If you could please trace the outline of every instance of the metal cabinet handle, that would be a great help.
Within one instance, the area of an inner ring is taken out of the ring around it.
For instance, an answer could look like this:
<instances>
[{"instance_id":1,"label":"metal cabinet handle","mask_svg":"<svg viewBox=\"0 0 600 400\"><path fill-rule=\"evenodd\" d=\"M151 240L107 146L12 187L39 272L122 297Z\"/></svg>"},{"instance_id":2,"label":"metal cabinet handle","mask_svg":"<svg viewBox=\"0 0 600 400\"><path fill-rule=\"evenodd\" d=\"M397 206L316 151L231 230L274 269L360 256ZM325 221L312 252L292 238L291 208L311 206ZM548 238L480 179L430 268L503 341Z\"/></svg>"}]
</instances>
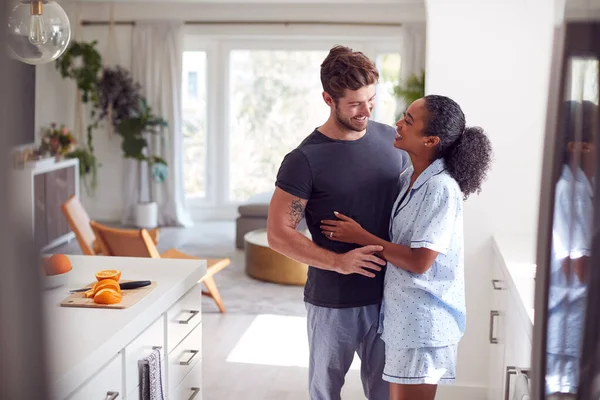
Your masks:
<instances>
[{"instance_id":1,"label":"metal cabinet handle","mask_svg":"<svg viewBox=\"0 0 600 400\"><path fill-rule=\"evenodd\" d=\"M190 317L185 320L178 320L178 323L181 324L188 324L194 317L200 313L200 311L196 310L182 310L182 312L187 312L191 313Z\"/></svg>"},{"instance_id":2,"label":"metal cabinet handle","mask_svg":"<svg viewBox=\"0 0 600 400\"><path fill-rule=\"evenodd\" d=\"M114 392L111 391L107 392L105 400L113 400L118 398L119 394L119 392Z\"/></svg>"},{"instance_id":3,"label":"metal cabinet handle","mask_svg":"<svg viewBox=\"0 0 600 400\"><path fill-rule=\"evenodd\" d=\"M511 375L513 375L517 376L523 374L529 377L529 374L530 370L525 368L521 368L513 366L507 366L506 369L505 386L505 390L504 399L506 400L510 400L510 381Z\"/></svg>"},{"instance_id":4,"label":"metal cabinet handle","mask_svg":"<svg viewBox=\"0 0 600 400\"><path fill-rule=\"evenodd\" d=\"M191 387L192 392L193 392L191 396L188 400L193 400L199 394L201 389L197 387Z\"/></svg>"},{"instance_id":5,"label":"metal cabinet handle","mask_svg":"<svg viewBox=\"0 0 600 400\"><path fill-rule=\"evenodd\" d=\"M492 279L492 285L494 290L503 290L505 289L501 286L497 286L498 283L502 283L504 281L497 279Z\"/></svg>"},{"instance_id":6,"label":"metal cabinet handle","mask_svg":"<svg viewBox=\"0 0 600 400\"><path fill-rule=\"evenodd\" d=\"M500 316L500 312L496 310L491 310L490 313L489 334L489 340L491 344L496 344L498 343L498 339L494 336L494 318L498 316Z\"/></svg>"},{"instance_id":7,"label":"metal cabinet handle","mask_svg":"<svg viewBox=\"0 0 600 400\"><path fill-rule=\"evenodd\" d=\"M179 362L180 365L190 365L193 359L199 352L199 350L185 350L184 353L190 353L192 354L190 358L188 360Z\"/></svg>"}]
</instances>

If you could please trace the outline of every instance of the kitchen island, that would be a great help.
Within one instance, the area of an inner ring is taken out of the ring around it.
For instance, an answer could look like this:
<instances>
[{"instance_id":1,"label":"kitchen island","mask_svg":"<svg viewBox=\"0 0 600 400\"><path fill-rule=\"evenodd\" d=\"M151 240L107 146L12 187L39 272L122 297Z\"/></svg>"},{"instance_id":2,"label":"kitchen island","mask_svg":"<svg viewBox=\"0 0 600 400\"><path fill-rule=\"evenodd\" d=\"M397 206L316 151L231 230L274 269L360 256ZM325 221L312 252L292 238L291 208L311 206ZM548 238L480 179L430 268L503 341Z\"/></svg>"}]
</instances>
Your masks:
<instances>
[{"instance_id":1,"label":"kitchen island","mask_svg":"<svg viewBox=\"0 0 600 400\"><path fill-rule=\"evenodd\" d=\"M160 349L164 360L163 365L165 396L171 399L201 399L201 385L202 381L201 360L202 352L201 299L202 295L200 281L206 272L206 262L202 260L185 260L68 255L73 267L68 274L67 285L44 291L43 300L49 379L52 399L139 399L139 378L138 361L150 354L154 349ZM148 280L156 282L156 287L133 305L125 309L82 308L60 306L61 302L70 295L69 290L84 287L95 281L95 273L104 269L116 269L122 272L121 280Z\"/></svg>"}]
</instances>

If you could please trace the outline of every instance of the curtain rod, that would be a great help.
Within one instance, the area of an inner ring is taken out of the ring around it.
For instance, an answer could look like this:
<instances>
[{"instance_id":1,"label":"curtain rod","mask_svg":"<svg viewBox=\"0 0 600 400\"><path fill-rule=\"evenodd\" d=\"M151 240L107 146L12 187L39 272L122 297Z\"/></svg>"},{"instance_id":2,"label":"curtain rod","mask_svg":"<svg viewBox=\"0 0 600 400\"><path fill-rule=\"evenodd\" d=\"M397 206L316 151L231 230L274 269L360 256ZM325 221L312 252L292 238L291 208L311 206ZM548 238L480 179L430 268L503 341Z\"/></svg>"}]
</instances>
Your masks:
<instances>
[{"instance_id":1,"label":"curtain rod","mask_svg":"<svg viewBox=\"0 0 600 400\"><path fill-rule=\"evenodd\" d=\"M388 27L402 27L401 23L376 22L340 21L246 21L224 20L216 21L185 21L184 24L189 25L282 25L286 26L295 25L336 25L355 26ZM110 21L102 20L83 20L80 22L82 26L103 26L111 24ZM136 21L130 20L129 21L121 20L112 22L115 25L128 25L132 26L136 25Z\"/></svg>"}]
</instances>

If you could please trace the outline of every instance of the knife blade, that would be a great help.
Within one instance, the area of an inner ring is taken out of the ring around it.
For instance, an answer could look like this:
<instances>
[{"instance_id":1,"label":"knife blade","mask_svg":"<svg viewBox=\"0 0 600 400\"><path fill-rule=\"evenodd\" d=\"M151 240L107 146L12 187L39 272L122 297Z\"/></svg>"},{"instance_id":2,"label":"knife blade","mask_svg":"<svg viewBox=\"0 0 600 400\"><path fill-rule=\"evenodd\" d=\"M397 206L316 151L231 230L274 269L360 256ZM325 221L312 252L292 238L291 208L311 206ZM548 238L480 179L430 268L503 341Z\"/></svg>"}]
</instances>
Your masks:
<instances>
[{"instance_id":1,"label":"knife blade","mask_svg":"<svg viewBox=\"0 0 600 400\"><path fill-rule=\"evenodd\" d=\"M123 290L128 290L135 289L151 285L151 281L146 280L144 281L136 281L124 282L119 284L122 291ZM85 287L85 288L70 290L71 293L82 292L84 292L91 289L91 287Z\"/></svg>"}]
</instances>

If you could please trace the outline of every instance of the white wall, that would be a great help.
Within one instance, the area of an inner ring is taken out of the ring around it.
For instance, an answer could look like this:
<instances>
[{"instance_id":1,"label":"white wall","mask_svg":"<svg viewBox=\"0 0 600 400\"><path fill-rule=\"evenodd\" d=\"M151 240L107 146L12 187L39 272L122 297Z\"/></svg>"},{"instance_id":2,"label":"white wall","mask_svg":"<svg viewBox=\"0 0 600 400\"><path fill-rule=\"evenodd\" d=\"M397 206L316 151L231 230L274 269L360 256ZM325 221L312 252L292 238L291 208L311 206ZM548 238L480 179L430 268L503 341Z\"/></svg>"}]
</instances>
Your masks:
<instances>
[{"instance_id":1,"label":"white wall","mask_svg":"<svg viewBox=\"0 0 600 400\"><path fill-rule=\"evenodd\" d=\"M119 3L114 9L115 18L121 20L168 19L193 20L296 21L316 21L403 22L424 20L424 6L417 4L354 4L350 5L338 4L238 4L234 5L208 3L198 4L182 3L178 4L144 3ZM96 154L103 166L99 169L98 188L95 197L89 197L82 193L82 200L91 217L100 220L120 220L123 198L121 188L124 163L121 154L119 136L109 138L106 132L98 131L94 137ZM53 64L37 66L36 111L36 127L55 121L73 127L75 120L75 88L72 81L61 79ZM312 36L324 34L342 36L346 35L359 36L385 35L390 28L354 27L291 26L287 28L280 26L264 26L219 25L215 26L189 26L189 31L216 36L226 36L243 34L259 36L278 35L295 35ZM91 20L108 20L110 13L109 5L97 2L80 3L60 1L70 15L75 30L77 18ZM130 44L132 27L128 26L117 26L115 33L121 64L126 67L130 66L131 51ZM108 42L108 26L89 26L80 29L82 40L98 40L97 49L104 55ZM231 214L235 217L235 208Z\"/></svg>"},{"instance_id":2,"label":"white wall","mask_svg":"<svg viewBox=\"0 0 600 400\"><path fill-rule=\"evenodd\" d=\"M465 206L465 219L467 307L467 330L459 352L458 375L462 385L481 385L487 382L489 345L488 341L491 249L490 236L497 234L523 235L530 238L536 234L542 158L554 17L553 1L543 0L427 0L427 93L446 95L456 100L464 110L468 125L478 125L485 128L493 144L495 159L492 170L480 196L469 199Z\"/></svg>"}]
</instances>

